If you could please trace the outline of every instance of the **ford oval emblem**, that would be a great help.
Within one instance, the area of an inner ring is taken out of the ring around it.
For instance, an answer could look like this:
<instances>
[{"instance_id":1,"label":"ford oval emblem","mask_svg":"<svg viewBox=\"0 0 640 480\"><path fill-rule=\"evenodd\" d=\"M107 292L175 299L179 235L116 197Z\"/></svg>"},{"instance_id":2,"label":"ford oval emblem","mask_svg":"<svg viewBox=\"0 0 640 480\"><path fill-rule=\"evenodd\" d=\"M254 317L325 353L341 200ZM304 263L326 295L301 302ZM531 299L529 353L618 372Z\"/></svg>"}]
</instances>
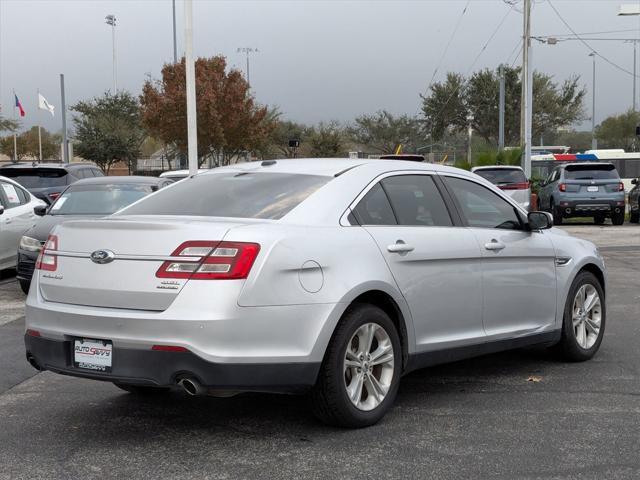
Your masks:
<instances>
[{"instance_id":1,"label":"ford oval emblem","mask_svg":"<svg viewBox=\"0 0 640 480\"><path fill-rule=\"evenodd\" d=\"M112 262L115 258L115 253L109 250L97 250L91 253L90 257L93 262L97 264L106 264Z\"/></svg>"}]
</instances>

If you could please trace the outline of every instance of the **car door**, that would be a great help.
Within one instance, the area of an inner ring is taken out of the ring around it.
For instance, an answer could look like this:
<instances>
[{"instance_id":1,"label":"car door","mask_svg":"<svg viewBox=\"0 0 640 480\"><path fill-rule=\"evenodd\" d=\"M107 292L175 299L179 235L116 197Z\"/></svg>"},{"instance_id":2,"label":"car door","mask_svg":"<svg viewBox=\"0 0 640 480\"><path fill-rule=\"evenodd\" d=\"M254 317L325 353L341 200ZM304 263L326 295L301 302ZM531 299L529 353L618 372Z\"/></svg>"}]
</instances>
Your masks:
<instances>
[{"instance_id":1,"label":"car door","mask_svg":"<svg viewBox=\"0 0 640 480\"><path fill-rule=\"evenodd\" d=\"M557 168L551 171L544 184L539 190L539 208L541 209L548 210L550 207L550 194L552 187L552 183L558 171Z\"/></svg>"},{"instance_id":2,"label":"car door","mask_svg":"<svg viewBox=\"0 0 640 480\"><path fill-rule=\"evenodd\" d=\"M461 216L475 236L482 251L483 325L489 340L524 335L555 328L556 304L555 251L548 234L543 231L529 231L526 227L523 214L511 203L489 188L469 179L448 175L443 178L457 205Z\"/></svg>"},{"instance_id":3,"label":"car door","mask_svg":"<svg viewBox=\"0 0 640 480\"><path fill-rule=\"evenodd\" d=\"M407 301L413 317L417 352L431 351L477 343L484 341L481 313L482 300L480 263L481 255L478 245L471 231L461 227L443 199L436 175L411 173L405 174L394 173L383 178L370 189L354 209L354 217L374 238L391 271L399 289Z\"/></svg>"},{"instance_id":4,"label":"car door","mask_svg":"<svg viewBox=\"0 0 640 480\"><path fill-rule=\"evenodd\" d=\"M29 220L33 217L33 212L29 212L30 208L23 198L30 198L28 193L23 191L18 187L10 183L4 181L0 181L0 198L5 209L4 213L0 217L0 264L4 268L14 266L17 258L17 250L20 238L25 231L31 226Z\"/></svg>"}]
</instances>

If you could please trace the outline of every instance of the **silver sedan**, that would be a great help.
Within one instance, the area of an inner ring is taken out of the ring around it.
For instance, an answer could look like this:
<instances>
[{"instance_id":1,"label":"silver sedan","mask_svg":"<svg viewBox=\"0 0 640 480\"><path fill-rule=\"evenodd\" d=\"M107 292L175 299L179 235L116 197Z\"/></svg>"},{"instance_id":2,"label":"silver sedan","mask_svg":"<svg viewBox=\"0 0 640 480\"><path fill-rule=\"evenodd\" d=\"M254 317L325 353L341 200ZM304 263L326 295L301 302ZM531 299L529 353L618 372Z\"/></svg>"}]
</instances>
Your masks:
<instances>
[{"instance_id":1,"label":"silver sedan","mask_svg":"<svg viewBox=\"0 0 640 480\"><path fill-rule=\"evenodd\" d=\"M26 356L35 368L112 383L131 393L161 393L178 386L190 394L227 394L245 391L309 392L316 415L327 423L352 427L370 426L383 417L395 399L401 376L415 369L472 356L530 345L554 345L570 362L590 359L600 347L605 327L606 268L595 246L554 229L549 213L527 212L495 186L470 172L436 165L395 160L301 159L256 162L215 169L181 181L139 201L106 219L68 222L55 228L41 253L26 306Z\"/></svg>"}]
</instances>

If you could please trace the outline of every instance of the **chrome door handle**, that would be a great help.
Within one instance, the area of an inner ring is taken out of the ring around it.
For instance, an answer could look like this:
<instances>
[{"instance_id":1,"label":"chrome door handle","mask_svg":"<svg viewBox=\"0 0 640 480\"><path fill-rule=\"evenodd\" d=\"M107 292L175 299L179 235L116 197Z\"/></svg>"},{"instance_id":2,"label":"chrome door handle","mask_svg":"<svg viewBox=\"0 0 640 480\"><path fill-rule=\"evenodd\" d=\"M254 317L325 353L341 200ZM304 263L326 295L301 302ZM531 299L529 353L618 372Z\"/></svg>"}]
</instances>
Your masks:
<instances>
[{"instance_id":1,"label":"chrome door handle","mask_svg":"<svg viewBox=\"0 0 640 480\"><path fill-rule=\"evenodd\" d=\"M492 239L489 243L485 243L484 247L486 250L495 251L499 251L505 248L507 246L506 245L496 240L497 239Z\"/></svg>"},{"instance_id":2,"label":"chrome door handle","mask_svg":"<svg viewBox=\"0 0 640 480\"><path fill-rule=\"evenodd\" d=\"M410 252L414 250L413 246L408 245L401 240L398 240L396 243L387 247L387 250L392 253L406 253Z\"/></svg>"}]
</instances>

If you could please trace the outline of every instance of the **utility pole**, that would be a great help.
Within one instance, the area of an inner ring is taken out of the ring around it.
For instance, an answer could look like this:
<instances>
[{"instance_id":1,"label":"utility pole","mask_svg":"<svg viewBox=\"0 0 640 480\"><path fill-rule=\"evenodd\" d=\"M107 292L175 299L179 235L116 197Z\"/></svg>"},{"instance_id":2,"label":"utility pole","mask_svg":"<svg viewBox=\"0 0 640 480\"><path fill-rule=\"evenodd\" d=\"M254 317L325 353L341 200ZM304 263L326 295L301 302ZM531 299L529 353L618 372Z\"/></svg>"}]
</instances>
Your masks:
<instances>
[{"instance_id":1,"label":"utility pole","mask_svg":"<svg viewBox=\"0 0 640 480\"><path fill-rule=\"evenodd\" d=\"M595 109L596 87L596 55L593 51L588 56L592 57L593 65L592 88L592 102L591 129L592 139L591 146L592 150L597 149L597 140L595 134Z\"/></svg>"},{"instance_id":2,"label":"utility pole","mask_svg":"<svg viewBox=\"0 0 640 480\"><path fill-rule=\"evenodd\" d=\"M115 29L116 25L116 17L111 14L105 17L105 23L112 27L112 36L113 58L113 90L112 94L115 95L117 94L117 74L116 51Z\"/></svg>"},{"instance_id":3,"label":"utility pole","mask_svg":"<svg viewBox=\"0 0 640 480\"><path fill-rule=\"evenodd\" d=\"M196 99L195 82L195 67L193 55L192 7L192 0L184 0L184 18L185 50L186 83L187 117L188 143L188 155L189 175L192 176L198 172L197 131Z\"/></svg>"},{"instance_id":4,"label":"utility pole","mask_svg":"<svg viewBox=\"0 0 640 480\"><path fill-rule=\"evenodd\" d=\"M471 114L467 117L468 127L467 152L467 161L471 166L472 164L472 136L473 132L472 123L474 118Z\"/></svg>"},{"instance_id":5,"label":"utility pole","mask_svg":"<svg viewBox=\"0 0 640 480\"><path fill-rule=\"evenodd\" d=\"M60 74L61 101L61 114L62 120L63 142L63 160L64 164L69 163L68 141L67 136L66 113L65 91L64 78L64 74Z\"/></svg>"},{"instance_id":6,"label":"utility pole","mask_svg":"<svg viewBox=\"0 0 640 480\"><path fill-rule=\"evenodd\" d=\"M632 104L634 113L637 110L636 107L637 96L636 91L637 69L637 45L638 41L634 39L633 44L633 57L634 55L633 62L633 100Z\"/></svg>"},{"instance_id":7,"label":"utility pole","mask_svg":"<svg viewBox=\"0 0 640 480\"><path fill-rule=\"evenodd\" d=\"M530 29L531 5L531 0L524 0L523 25L523 55L522 78L521 105L521 127L520 144L524 147L523 166L527 179L531 177L531 141L532 87L531 52L530 53L531 41Z\"/></svg>"},{"instance_id":8,"label":"utility pole","mask_svg":"<svg viewBox=\"0 0 640 480\"><path fill-rule=\"evenodd\" d=\"M173 52L174 64L177 63L177 46L176 27L176 15L175 4L175 0L172 0L173 25Z\"/></svg>"},{"instance_id":9,"label":"utility pole","mask_svg":"<svg viewBox=\"0 0 640 480\"><path fill-rule=\"evenodd\" d=\"M505 98L505 87L504 66L500 64L499 71L500 80L499 93L499 133L498 146L499 150L504 149L504 132Z\"/></svg>"}]
</instances>

